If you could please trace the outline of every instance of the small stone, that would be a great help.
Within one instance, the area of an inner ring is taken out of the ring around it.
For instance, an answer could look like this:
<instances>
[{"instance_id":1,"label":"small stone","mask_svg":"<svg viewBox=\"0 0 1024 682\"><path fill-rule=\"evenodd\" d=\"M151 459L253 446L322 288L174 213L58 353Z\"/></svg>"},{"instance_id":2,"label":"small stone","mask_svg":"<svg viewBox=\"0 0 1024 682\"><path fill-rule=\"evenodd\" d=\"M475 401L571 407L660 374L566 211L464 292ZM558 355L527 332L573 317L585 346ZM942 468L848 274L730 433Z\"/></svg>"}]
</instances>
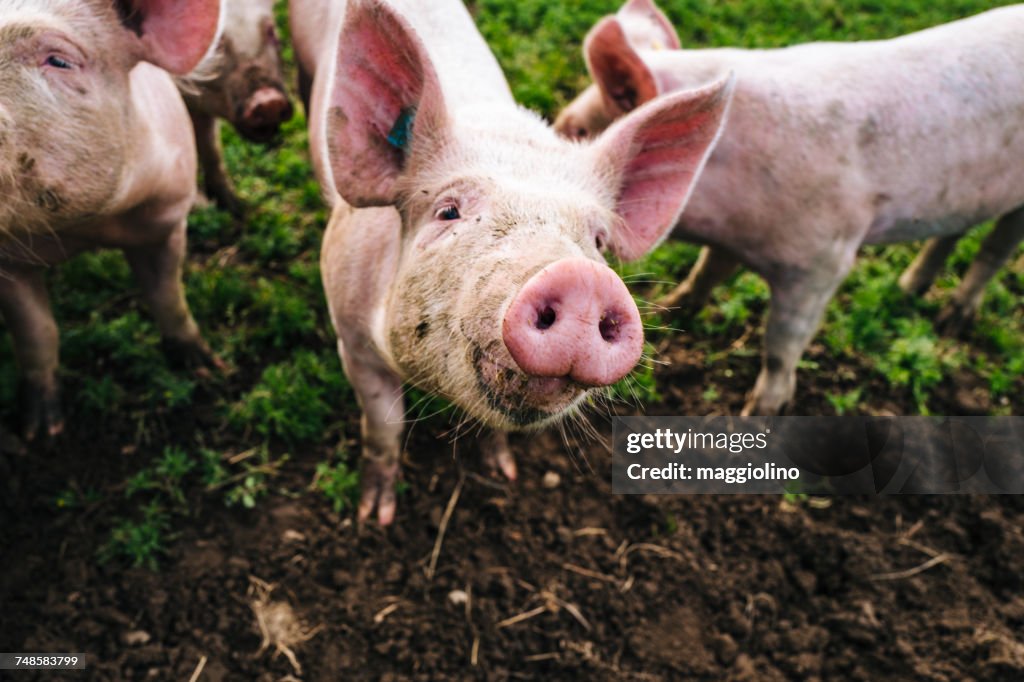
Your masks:
<instances>
[{"instance_id":1,"label":"small stone","mask_svg":"<svg viewBox=\"0 0 1024 682\"><path fill-rule=\"evenodd\" d=\"M559 487L561 480L560 475L554 471L548 471L543 477L542 482L542 486L547 489L553 489Z\"/></svg>"},{"instance_id":2,"label":"small stone","mask_svg":"<svg viewBox=\"0 0 1024 682\"><path fill-rule=\"evenodd\" d=\"M463 605L467 603L469 599L469 596L467 592L462 590L454 590L448 593L448 600L455 605Z\"/></svg>"},{"instance_id":3,"label":"small stone","mask_svg":"<svg viewBox=\"0 0 1024 682\"><path fill-rule=\"evenodd\" d=\"M134 630L125 632L121 636L121 643L127 646L141 646L147 644L151 639L151 635L147 632L143 630Z\"/></svg>"},{"instance_id":4,"label":"small stone","mask_svg":"<svg viewBox=\"0 0 1024 682\"><path fill-rule=\"evenodd\" d=\"M302 542L306 539L304 534L298 531L292 529L288 529L283 532L282 539L285 543L289 542Z\"/></svg>"}]
</instances>

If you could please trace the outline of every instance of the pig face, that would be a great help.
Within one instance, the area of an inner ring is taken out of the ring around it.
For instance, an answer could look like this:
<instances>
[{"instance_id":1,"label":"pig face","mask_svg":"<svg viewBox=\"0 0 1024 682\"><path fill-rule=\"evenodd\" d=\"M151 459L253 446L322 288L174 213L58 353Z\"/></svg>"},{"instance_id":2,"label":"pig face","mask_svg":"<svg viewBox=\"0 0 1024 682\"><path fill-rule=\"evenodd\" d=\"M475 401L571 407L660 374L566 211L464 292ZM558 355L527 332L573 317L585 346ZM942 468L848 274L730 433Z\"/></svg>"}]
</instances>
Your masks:
<instances>
[{"instance_id":1,"label":"pig face","mask_svg":"<svg viewBox=\"0 0 1024 682\"><path fill-rule=\"evenodd\" d=\"M659 89L656 79L641 58L640 51L676 50L682 47L669 21L651 0L629 0L614 17L606 17L589 32L584 43L584 53L589 71L595 82L585 90L558 115L554 128L562 135L571 139L588 139L602 132L616 119L657 96Z\"/></svg>"},{"instance_id":2,"label":"pig face","mask_svg":"<svg viewBox=\"0 0 1024 682\"><path fill-rule=\"evenodd\" d=\"M190 80L185 92L191 108L228 120L243 137L256 142L267 142L277 134L281 125L293 116L293 107L285 89L279 40L273 14L273 0L227 0L225 28L216 48L216 57L211 62L212 75L201 74Z\"/></svg>"},{"instance_id":3,"label":"pig face","mask_svg":"<svg viewBox=\"0 0 1024 682\"><path fill-rule=\"evenodd\" d=\"M219 6L215 0L108 2L77 0L8 0L0 17L0 192L6 199L0 206L0 234L14 234L58 228L66 222L101 213L119 187L121 170L134 142L121 136L130 115L129 73L139 60L147 60L176 73L188 72L202 58L215 33Z\"/></svg>"},{"instance_id":4,"label":"pig face","mask_svg":"<svg viewBox=\"0 0 1024 682\"><path fill-rule=\"evenodd\" d=\"M603 261L606 248L625 258L636 258L661 240L676 218L717 136L732 90L726 81L670 98L622 121L592 146L564 142L538 118L508 102L450 106L426 50L410 27L381 2L351 4L340 42L328 120L331 174L339 194L355 206L395 205L403 218L401 234L380 237L400 239L398 273L374 317L374 339L388 362L410 382L448 397L472 416L489 425L509 429L539 425L565 415L584 400L590 388L609 385L626 375L640 358L643 336L638 312L623 283Z\"/></svg>"}]
</instances>

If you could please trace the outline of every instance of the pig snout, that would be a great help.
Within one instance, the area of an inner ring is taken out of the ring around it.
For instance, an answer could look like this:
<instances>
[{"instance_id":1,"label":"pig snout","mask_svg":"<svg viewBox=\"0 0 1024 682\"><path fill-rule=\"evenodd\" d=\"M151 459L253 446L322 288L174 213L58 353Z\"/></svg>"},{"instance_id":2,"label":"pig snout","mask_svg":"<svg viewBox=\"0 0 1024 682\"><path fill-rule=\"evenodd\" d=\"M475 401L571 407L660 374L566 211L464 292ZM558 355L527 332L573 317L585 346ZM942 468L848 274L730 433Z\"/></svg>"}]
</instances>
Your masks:
<instances>
[{"instance_id":1,"label":"pig snout","mask_svg":"<svg viewBox=\"0 0 1024 682\"><path fill-rule=\"evenodd\" d=\"M287 96L277 88L266 86L258 89L245 101L238 126L239 132L251 140L259 142L270 140L277 133L281 124L289 120L293 114L293 107Z\"/></svg>"},{"instance_id":2,"label":"pig snout","mask_svg":"<svg viewBox=\"0 0 1024 682\"><path fill-rule=\"evenodd\" d=\"M533 377L564 377L586 386L604 386L615 382L627 375L640 359L643 345L643 330L638 311L624 283L607 265L579 257L561 259L544 268L528 280L512 301L503 319L503 340L513 359L523 372Z\"/></svg>"}]
</instances>

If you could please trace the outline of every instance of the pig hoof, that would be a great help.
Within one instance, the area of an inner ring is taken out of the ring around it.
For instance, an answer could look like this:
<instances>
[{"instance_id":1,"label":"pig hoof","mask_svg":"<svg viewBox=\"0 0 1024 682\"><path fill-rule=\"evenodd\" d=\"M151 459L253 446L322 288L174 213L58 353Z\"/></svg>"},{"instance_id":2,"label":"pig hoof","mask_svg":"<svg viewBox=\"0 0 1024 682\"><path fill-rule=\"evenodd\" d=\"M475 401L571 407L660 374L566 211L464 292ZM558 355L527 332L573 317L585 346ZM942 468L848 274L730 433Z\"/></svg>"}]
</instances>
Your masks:
<instances>
[{"instance_id":1,"label":"pig hoof","mask_svg":"<svg viewBox=\"0 0 1024 682\"><path fill-rule=\"evenodd\" d=\"M21 403L23 407L22 434L24 441L31 443L41 440L49 442L61 434L64 428L64 421L60 407L59 392L55 389L47 389L25 382L20 389Z\"/></svg>"},{"instance_id":2,"label":"pig hoof","mask_svg":"<svg viewBox=\"0 0 1024 682\"><path fill-rule=\"evenodd\" d=\"M234 217L240 219L245 217L247 208L244 202L230 189L210 189L207 193L219 209L227 212Z\"/></svg>"},{"instance_id":3,"label":"pig hoof","mask_svg":"<svg viewBox=\"0 0 1024 682\"><path fill-rule=\"evenodd\" d=\"M185 341L176 339L164 339L162 343L164 352L172 366L178 369L192 370L201 378L209 378L212 372L223 374L228 372L229 368L226 363L214 354L204 340Z\"/></svg>"},{"instance_id":4,"label":"pig hoof","mask_svg":"<svg viewBox=\"0 0 1024 682\"><path fill-rule=\"evenodd\" d=\"M965 331L973 318L973 311L966 311L961 307L955 304L951 304L942 310L937 319L935 325L940 334L950 337L957 337L962 335Z\"/></svg>"},{"instance_id":5,"label":"pig hoof","mask_svg":"<svg viewBox=\"0 0 1024 682\"><path fill-rule=\"evenodd\" d=\"M787 403L772 405L770 401L764 399L758 396L751 396L747 401L741 413L741 416L774 416L784 414L787 407Z\"/></svg>"},{"instance_id":6,"label":"pig hoof","mask_svg":"<svg viewBox=\"0 0 1024 682\"><path fill-rule=\"evenodd\" d=\"M361 473L361 497L358 510L358 520L362 522L367 521L376 507L378 521L381 526L386 526L393 522L396 506L396 487L399 471L399 465L396 460L392 465L381 461L365 460Z\"/></svg>"},{"instance_id":7,"label":"pig hoof","mask_svg":"<svg viewBox=\"0 0 1024 682\"><path fill-rule=\"evenodd\" d=\"M509 481L515 481L517 477L517 467L514 457L506 445L494 447L484 442L481 446L484 467L489 476L496 478L501 478L502 476Z\"/></svg>"}]
</instances>

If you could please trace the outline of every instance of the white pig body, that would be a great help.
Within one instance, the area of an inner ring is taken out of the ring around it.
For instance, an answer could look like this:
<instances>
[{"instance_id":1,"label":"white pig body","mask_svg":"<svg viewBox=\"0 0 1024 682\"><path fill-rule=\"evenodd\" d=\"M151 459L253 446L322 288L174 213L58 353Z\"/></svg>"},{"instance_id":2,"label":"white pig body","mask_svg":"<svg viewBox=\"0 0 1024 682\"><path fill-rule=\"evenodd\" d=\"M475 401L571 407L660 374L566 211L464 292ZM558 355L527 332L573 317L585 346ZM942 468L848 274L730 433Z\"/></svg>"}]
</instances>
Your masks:
<instances>
[{"instance_id":1,"label":"white pig body","mask_svg":"<svg viewBox=\"0 0 1024 682\"><path fill-rule=\"evenodd\" d=\"M754 268L769 270L774 265L810 266L816 251L829 249L837 238L862 243L894 242L957 233L1024 204L1024 184L1020 178L1024 153L1024 7L1002 9L893 40L855 43L820 43L775 50L728 49L653 51L642 54L663 92L673 92L730 70L736 72L738 85L731 119L679 224L679 234L730 247Z\"/></svg>"},{"instance_id":2,"label":"white pig body","mask_svg":"<svg viewBox=\"0 0 1024 682\"><path fill-rule=\"evenodd\" d=\"M778 413L793 396L797 361L818 326L824 307L851 267L860 245L939 237L901 281L906 289L922 289L959 235L982 221L1009 214L982 251L984 255L945 319L953 323L972 314L987 280L1024 234L1015 211L1024 204L1024 6L1008 7L892 40L854 43L816 43L780 49L662 49L645 34L631 33L623 18L646 19L648 27L667 23L649 0L630 0L617 17L604 19L589 35L585 52L597 83L559 116L558 129L573 136L590 135L632 106L647 100L635 93L669 93L728 71L736 72L737 88L730 120L673 235L710 246L687 281L666 300L671 305L701 297L740 260L762 274L773 288L763 370L744 411L756 413ZM669 25L663 39L677 41Z\"/></svg>"},{"instance_id":3,"label":"white pig body","mask_svg":"<svg viewBox=\"0 0 1024 682\"><path fill-rule=\"evenodd\" d=\"M154 63L184 74L202 58L218 30L218 0L138 1L117 5L70 0L18 0L0 4L0 189L6 198L0 209L0 310L12 335L20 370L23 436L55 435L63 428L57 392L58 336L45 286L45 270L86 249L111 246L123 249L166 343L188 361L216 364L187 307L181 283L187 213L193 201L196 164L188 113L170 75Z\"/></svg>"},{"instance_id":4,"label":"white pig body","mask_svg":"<svg viewBox=\"0 0 1024 682\"><path fill-rule=\"evenodd\" d=\"M365 519L376 507L381 524L391 522L404 416L403 380L447 397L475 419L499 430L531 427L564 417L582 403L591 387L608 385L628 372L640 357L643 327L625 286L602 260L605 247L632 258L656 243L674 222L724 119L729 89L724 81L635 114L594 146L566 143L535 115L516 106L500 68L461 2L290 0L290 14L302 81L309 87L310 142L315 169L332 212L321 255L323 279L343 363L363 409L363 493L359 514ZM503 435L486 436L485 457L492 468L514 478L516 470ZM664 147L678 150L681 159L653 167L651 154ZM661 192L667 176L682 184Z\"/></svg>"}]
</instances>

